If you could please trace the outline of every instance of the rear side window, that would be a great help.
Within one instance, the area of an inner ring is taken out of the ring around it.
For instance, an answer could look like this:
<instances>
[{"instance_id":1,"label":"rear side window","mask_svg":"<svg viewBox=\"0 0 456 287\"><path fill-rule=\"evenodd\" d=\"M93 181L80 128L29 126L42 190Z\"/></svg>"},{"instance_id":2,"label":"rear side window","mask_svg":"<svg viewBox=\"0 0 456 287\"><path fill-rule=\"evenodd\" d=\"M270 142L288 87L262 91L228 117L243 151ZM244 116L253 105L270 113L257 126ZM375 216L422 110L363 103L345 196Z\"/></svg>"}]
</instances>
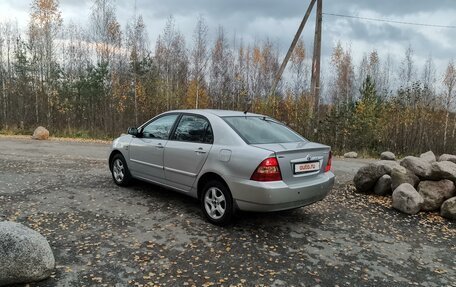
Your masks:
<instances>
[{"instance_id":1,"label":"rear side window","mask_svg":"<svg viewBox=\"0 0 456 287\"><path fill-rule=\"evenodd\" d=\"M212 144L213 140L212 130L210 125L208 121L204 118L199 116L189 115L183 115L178 124L174 133L173 140L189 142L204 143Z\"/></svg>"},{"instance_id":2,"label":"rear side window","mask_svg":"<svg viewBox=\"0 0 456 287\"><path fill-rule=\"evenodd\" d=\"M274 121L265 117L245 117L241 116L239 117L224 117L223 119L249 144L267 144L276 143L299 142L306 140L284 125Z\"/></svg>"}]
</instances>

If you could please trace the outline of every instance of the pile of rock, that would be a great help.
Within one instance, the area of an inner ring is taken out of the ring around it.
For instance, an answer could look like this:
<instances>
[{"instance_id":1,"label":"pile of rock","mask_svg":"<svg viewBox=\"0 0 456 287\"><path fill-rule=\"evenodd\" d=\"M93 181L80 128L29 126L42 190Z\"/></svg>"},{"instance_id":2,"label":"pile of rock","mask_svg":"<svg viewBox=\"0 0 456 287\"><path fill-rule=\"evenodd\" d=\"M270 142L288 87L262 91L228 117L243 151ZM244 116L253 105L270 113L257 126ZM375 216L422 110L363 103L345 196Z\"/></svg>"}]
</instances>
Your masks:
<instances>
[{"instance_id":1,"label":"pile of rock","mask_svg":"<svg viewBox=\"0 0 456 287\"><path fill-rule=\"evenodd\" d=\"M420 157L408 156L400 161L396 161L394 153L388 152L381 153L381 160L370 164L360 168L354 178L354 182L356 189L360 192L369 193L373 193L384 196L392 194L393 207L407 214L415 214L421 211L435 211L440 210L441 215L449 219L456 220L456 190L455 186L456 178L456 155L443 154L437 159L433 152L430 151L420 155Z\"/></svg>"}]
</instances>

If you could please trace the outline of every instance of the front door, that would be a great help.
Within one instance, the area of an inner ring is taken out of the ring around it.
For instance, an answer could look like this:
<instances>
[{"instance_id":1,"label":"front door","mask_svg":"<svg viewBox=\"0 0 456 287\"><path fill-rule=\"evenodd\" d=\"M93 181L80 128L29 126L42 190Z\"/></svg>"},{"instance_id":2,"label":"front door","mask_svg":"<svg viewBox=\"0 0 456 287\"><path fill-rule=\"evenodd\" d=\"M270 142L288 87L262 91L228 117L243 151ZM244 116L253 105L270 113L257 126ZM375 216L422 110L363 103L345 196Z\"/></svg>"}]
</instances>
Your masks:
<instances>
[{"instance_id":1,"label":"front door","mask_svg":"<svg viewBox=\"0 0 456 287\"><path fill-rule=\"evenodd\" d=\"M164 174L163 157L165 148L171 131L178 116L178 114L168 114L153 120L142 128L139 136L133 138L130 144L130 167L135 176L159 182L164 182Z\"/></svg>"},{"instance_id":2,"label":"front door","mask_svg":"<svg viewBox=\"0 0 456 287\"><path fill-rule=\"evenodd\" d=\"M201 116L188 114L184 114L181 118L173 134L167 144L164 154L165 176L167 180L172 182L180 188L186 190L190 190L194 183L197 176L204 164L212 147L213 139L213 135L211 127L208 120Z\"/></svg>"}]
</instances>

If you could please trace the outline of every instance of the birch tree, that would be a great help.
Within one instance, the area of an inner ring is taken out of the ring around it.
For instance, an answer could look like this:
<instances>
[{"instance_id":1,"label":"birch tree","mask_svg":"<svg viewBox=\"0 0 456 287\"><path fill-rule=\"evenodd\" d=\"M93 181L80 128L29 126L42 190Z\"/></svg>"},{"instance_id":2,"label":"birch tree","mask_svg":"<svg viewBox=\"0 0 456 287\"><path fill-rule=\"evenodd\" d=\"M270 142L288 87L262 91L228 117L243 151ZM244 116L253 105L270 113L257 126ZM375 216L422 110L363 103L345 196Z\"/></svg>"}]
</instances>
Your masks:
<instances>
[{"instance_id":1,"label":"birch tree","mask_svg":"<svg viewBox=\"0 0 456 287\"><path fill-rule=\"evenodd\" d=\"M29 39L32 44L34 49L33 54L36 59L39 79L40 92L44 96L47 122L50 127L52 120L52 113L58 99L57 97L55 73L57 69L56 65L55 56L56 51L55 46L55 41L61 28L63 22L59 8L59 0L34 0L31 6L29 30ZM36 96L36 106L37 122L39 121L39 117L38 96Z\"/></svg>"},{"instance_id":2,"label":"birch tree","mask_svg":"<svg viewBox=\"0 0 456 287\"><path fill-rule=\"evenodd\" d=\"M443 146L445 150L447 143L447 135L448 131L449 117L453 102L455 97L454 95L454 91L456 83L456 68L452 59L448 64L444 76L443 83L446 89L445 94L445 105L446 111L445 122L444 133ZM452 134L452 138L454 138L456 127L456 118L455 121L454 126Z\"/></svg>"},{"instance_id":3,"label":"birch tree","mask_svg":"<svg viewBox=\"0 0 456 287\"><path fill-rule=\"evenodd\" d=\"M188 98L189 104L193 99L195 104L188 107L199 108L200 97L202 96L203 107L206 107L208 103L207 94L205 87L205 79L209 57L208 55L207 44L208 46L207 40L208 28L204 18L200 15L198 18L196 26L193 33L193 45L190 56L191 72L191 76L190 80L193 88L190 91L193 92L188 94Z\"/></svg>"}]
</instances>

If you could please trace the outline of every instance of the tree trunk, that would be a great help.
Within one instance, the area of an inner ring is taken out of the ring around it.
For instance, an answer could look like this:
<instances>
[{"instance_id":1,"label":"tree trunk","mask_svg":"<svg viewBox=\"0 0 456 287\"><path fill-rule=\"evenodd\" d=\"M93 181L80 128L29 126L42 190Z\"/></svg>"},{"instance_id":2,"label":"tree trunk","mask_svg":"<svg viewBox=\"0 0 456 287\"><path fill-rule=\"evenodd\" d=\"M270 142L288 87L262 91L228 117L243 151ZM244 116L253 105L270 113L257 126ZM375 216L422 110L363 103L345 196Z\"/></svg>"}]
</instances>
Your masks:
<instances>
[{"instance_id":1,"label":"tree trunk","mask_svg":"<svg viewBox=\"0 0 456 287\"><path fill-rule=\"evenodd\" d=\"M449 119L449 111L447 107L446 116L444 130L444 136L443 147L444 151L446 149L447 137L447 131Z\"/></svg>"},{"instance_id":2,"label":"tree trunk","mask_svg":"<svg viewBox=\"0 0 456 287\"><path fill-rule=\"evenodd\" d=\"M197 79L196 86L196 99L195 108L198 109L199 97L199 83Z\"/></svg>"},{"instance_id":3,"label":"tree trunk","mask_svg":"<svg viewBox=\"0 0 456 287\"><path fill-rule=\"evenodd\" d=\"M456 113L454 116L454 120L453 118L454 123L452 133L452 139L454 140L456 129Z\"/></svg>"}]
</instances>

